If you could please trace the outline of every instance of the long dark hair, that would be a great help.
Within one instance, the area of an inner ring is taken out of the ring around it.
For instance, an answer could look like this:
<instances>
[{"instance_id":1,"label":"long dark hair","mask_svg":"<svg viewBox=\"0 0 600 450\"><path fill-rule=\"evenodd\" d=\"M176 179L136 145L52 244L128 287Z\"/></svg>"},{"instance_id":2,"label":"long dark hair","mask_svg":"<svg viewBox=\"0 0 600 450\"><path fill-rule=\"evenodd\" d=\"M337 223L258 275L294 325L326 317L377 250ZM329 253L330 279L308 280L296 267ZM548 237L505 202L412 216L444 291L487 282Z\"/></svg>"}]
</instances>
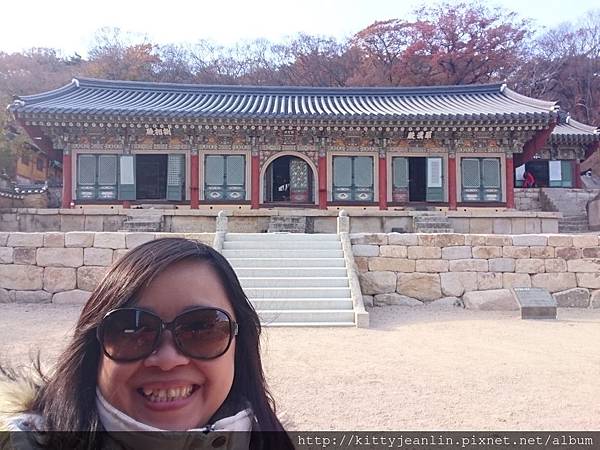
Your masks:
<instances>
[{"instance_id":1,"label":"long dark hair","mask_svg":"<svg viewBox=\"0 0 600 450\"><path fill-rule=\"evenodd\" d=\"M138 293L160 273L172 264L185 260L197 260L207 263L214 269L225 289L239 325L239 331L236 342L234 381L229 394L223 405L211 420L217 420L218 416L232 411L245 401L249 402L254 412L256 421L254 430L280 433L260 433L263 437L277 435L278 446L291 447L292 445L275 413L275 406L267 387L261 363L259 337L262 330L258 316L242 289L236 274L228 262L221 254L210 247L194 241L180 238L162 238L142 244L126 254L113 265L94 291L82 310L71 341L58 360L55 370L39 391L32 405L32 409L44 418L46 431L83 431L92 436L102 428L96 408L96 388L101 351L96 336L96 330L104 315L113 309L134 304ZM262 439L262 446L269 444ZM65 436L61 436L63 447Z\"/></svg>"}]
</instances>

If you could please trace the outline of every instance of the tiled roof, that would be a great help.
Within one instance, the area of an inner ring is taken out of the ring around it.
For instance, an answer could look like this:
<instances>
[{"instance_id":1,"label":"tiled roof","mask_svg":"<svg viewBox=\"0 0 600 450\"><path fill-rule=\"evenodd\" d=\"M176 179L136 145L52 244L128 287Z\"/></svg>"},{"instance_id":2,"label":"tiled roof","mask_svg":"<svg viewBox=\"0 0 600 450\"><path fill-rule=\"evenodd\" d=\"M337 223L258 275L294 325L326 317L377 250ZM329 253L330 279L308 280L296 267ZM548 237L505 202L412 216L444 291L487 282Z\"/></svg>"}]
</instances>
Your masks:
<instances>
[{"instance_id":1,"label":"tiled roof","mask_svg":"<svg viewBox=\"0 0 600 450\"><path fill-rule=\"evenodd\" d=\"M9 107L18 116L27 117L33 114L107 116L172 119L208 118L241 119L308 119L331 120L417 121L459 121L546 122L554 116L557 109L556 103L523 96L500 84L396 88L338 88L242 86L226 85L221 86L117 81L77 78L67 85L56 90L35 95L18 97Z\"/></svg>"},{"instance_id":2,"label":"tiled roof","mask_svg":"<svg viewBox=\"0 0 600 450\"><path fill-rule=\"evenodd\" d=\"M559 122L555 127L551 135L550 140L550 144L586 144L600 141L600 129L596 127L587 125L579 122L568 116L564 118L560 117Z\"/></svg>"}]
</instances>

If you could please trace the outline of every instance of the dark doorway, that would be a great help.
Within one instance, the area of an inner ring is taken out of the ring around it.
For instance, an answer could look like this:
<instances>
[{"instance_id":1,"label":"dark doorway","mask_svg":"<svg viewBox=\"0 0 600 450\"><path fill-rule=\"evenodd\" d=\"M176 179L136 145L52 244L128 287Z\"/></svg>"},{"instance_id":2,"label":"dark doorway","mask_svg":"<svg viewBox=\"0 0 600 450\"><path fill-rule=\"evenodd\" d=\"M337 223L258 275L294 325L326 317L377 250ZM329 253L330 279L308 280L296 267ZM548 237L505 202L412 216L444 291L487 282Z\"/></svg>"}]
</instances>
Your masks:
<instances>
[{"instance_id":1,"label":"dark doorway","mask_svg":"<svg viewBox=\"0 0 600 450\"><path fill-rule=\"evenodd\" d=\"M267 168L264 179L265 199L267 203L273 202L297 204L310 204L312 201L312 186L313 178L312 171L307 162L300 158L293 156L283 156L274 160Z\"/></svg>"},{"instance_id":2,"label":"dark doorway","mask_svg":"<svg viewBox=\"0 0 600 450\"><path fill-rule=\"evenodd\" d=\"M542 160L530 161L525 164L525 171L529 170L533 175L535 179L535 187L547 187L550 185L549 178L549 166L548 161Z\"/></svg>"},{"instance_id":3,"label":"dark doorway","mask_svg":"<svg viewBox=\"0 0 600 450\"><path fill-rule=\"evenodd\" d=\"M166 199L168 155L164 154L158 155L136 155L136 199L141 200L162 200Z\"/></svg>"},{"instance_id":4,"label":"dark doorway","mask_svg":"<svg viewBox=\"0 0 600 450\"><path fill-rule=\"evenodd\" d=\"M272 201L277 202L285 202L290 201L290 164L291 156L283 156L272 162Z\"/></svg>"},{"instance_id":5,"label":"dark doorway","mask_svg":"<svg viewBox=\"0 0 600 450\"><path fill-rule=\"evenodd\" d=\"M426 176L427 158L423 157L408 157L409 185L409 201L414 202L426 202L426 189L427 181Z\"/></svg>"}]
</instances>

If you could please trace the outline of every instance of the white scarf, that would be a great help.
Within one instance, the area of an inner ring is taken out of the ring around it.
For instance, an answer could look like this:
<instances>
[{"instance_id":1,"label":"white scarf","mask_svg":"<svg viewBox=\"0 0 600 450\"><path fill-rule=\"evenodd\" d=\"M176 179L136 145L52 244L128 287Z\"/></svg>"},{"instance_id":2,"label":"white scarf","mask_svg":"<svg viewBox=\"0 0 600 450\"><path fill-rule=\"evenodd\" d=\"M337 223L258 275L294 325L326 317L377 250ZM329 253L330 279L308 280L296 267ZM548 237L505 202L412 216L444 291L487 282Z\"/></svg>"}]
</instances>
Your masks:
<instances>
[{"instance_id":1,"label":"white scarf","mask_svg":"<svg viewBox=\"0 0 600 450\"><path fill-rule=\"evenodd\" d=\"M193 449L212 448L215 442L224 443L218 447L224 449L247 449L249 445L250 435L252 428L253 413L250 408L245 409L232 416L221 419L212 424L201 428L191 429L186 432L170 432L139 422L116 408L108 402L97 387L96 405L100 420L105 430L109 432L116 440L125 444L133 444L133 448L150 448L159 443L164 445L168 439L168 448L178 449L195 448ZM156 432L154 433L141 433L143 432Z\"/></svg>"}]
</instances>

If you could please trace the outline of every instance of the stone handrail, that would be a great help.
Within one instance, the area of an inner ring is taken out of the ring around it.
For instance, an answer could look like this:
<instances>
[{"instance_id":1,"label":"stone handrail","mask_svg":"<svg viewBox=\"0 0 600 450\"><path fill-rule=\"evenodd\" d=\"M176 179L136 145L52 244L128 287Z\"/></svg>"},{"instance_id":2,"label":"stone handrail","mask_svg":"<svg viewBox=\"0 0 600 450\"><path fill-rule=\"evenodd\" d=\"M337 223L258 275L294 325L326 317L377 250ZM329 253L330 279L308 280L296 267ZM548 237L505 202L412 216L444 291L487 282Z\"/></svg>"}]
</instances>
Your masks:
<instances>
[{"instance_id":1,"label":"stone handrail","mask_svg":"<svg viewBox=\"0 0 600 450\"><path fill-rule=\"evenodd\" d=\"M227 231L228 225L228 220L225 211L221 210L218 214L216 218L216 230L214 239L212 247L219 252L221 252L223 248L223 245Z\"/></svg>"}]
</instances>

